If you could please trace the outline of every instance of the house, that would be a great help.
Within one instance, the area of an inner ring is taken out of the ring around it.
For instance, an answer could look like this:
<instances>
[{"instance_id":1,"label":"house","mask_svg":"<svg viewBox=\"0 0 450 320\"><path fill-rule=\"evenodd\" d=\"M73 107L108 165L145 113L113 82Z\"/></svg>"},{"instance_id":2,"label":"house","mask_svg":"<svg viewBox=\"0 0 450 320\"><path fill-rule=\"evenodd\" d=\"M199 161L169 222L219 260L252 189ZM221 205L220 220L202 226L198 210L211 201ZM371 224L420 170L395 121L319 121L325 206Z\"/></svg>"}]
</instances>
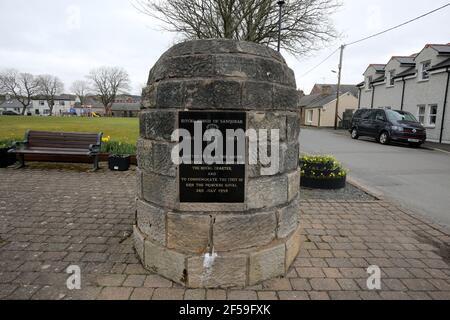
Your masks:
<instances>
[{"instance_id":1,"label":"house","mask_svg":"<svg viewBox=\"0 0 450 320\"><path fill-rule=\"evenodd\" d=\"M75 95L63 94L55 97L55 103L53 107L53 116L62 116L67 115L73 113L73 109L75 105L77 99ZM32 115L39 116L50 116L50 109L48 103L44 97L40 96L37 96L33 98L31 107L29 111Z\"/></svg>"},{"instance_id":2,"label":"house","mask_svg":"<svg viewBox=\"0 0 450 320\"><path fill-rule=\"evenodd\" d=\"M334 127L335 121L337 90L337 85L325 84L316 84L308 95L301 97L299 101L299 106L301 110L301 125L319 127ZM353 85L342 85L340 90L339 101L338 119L342 120L344 112L348 110L356 110L358 106L358 101L357 97L358 93L358 88Z\"/></svg>"},{"instance_id":3,"label":"house","mask_svg":"<svg viewBox=\"0 0 450 320\"><path fill-rule=\"evenodd\" d=\"M0 115L4 113L5 112L13 112L19 115L22 113L23 106L18 100L9 98L0 103Z\"/></svg>"},{"instance_id":4,"label":"house","mask_svg":"<svg viewBox=\"0 0 450 320\"><path fill-rule=\"evenodd\" d=\"M364 73L364 81L358 85L360 96L358 104L359 108L389 108L407 111L413 114L427 129L428 140L433 142L450 143L450 118L447 108L449 97L450 63L450 43L448 44L427 44L419 53L408 56L394 56L385 64L371 64Z\"/></svg>"},{"instance_id":5,"label":"house","mask_svg":"<svg viewBox=\"0 0 450 320\"><path fill-rule=\"evenodd\" d=\"M137 117L141 109L141 97L139 96L124 94L117 96L115 100L111 107L112 117ZM90 116L93 114L103 116L105 115L105 109L98 96L88 96L83 107L78 101L75 105L75 111L78 116Z\"/></svg>"}]
</instances>

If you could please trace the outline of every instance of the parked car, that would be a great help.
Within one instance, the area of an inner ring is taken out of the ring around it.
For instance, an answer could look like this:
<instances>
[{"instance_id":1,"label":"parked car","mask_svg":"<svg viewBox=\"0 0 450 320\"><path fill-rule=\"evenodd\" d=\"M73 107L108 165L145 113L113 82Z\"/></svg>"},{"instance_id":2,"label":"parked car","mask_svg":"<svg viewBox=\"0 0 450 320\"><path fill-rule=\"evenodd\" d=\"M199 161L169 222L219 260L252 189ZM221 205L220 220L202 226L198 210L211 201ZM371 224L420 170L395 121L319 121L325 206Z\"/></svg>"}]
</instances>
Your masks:
<instances>
[{"instance_id":1,"label":"parked car","mask_svg":"<svg viewBox=\"0 0 450 320\"><path fill-rule=\"evenodd\" d=\"M412 114L405 111L385 109L361 109L356 111L352 121L351 129L349 130L353 139L357 139L362 136L372 137L382 144L388 144L392 141L407 143L412 146L418 147L426 141L426 130Z\"/></svg>"},{"instance_id":2,"label":"parked car","mask_svg":"<svg viewBox=\"0 0 450 320\"><path fill-rule=\"evenodd\" d=\"M12 111L4 111L2 114L2 115L7 116L19 116L19 114Z\"/></svg>"}]
</instances>

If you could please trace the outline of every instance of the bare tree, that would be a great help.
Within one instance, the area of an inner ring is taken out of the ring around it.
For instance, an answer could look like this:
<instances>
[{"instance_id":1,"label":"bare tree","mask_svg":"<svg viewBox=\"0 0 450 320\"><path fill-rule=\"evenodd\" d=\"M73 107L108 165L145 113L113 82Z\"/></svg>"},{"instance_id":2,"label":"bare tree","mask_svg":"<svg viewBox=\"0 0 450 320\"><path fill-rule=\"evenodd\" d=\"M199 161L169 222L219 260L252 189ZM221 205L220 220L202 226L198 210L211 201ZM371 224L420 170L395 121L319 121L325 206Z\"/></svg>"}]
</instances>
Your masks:
<instances>
[{"instance_id":1,"label":"bare tree","mask_svg":"<svg viewBox=\"0 0 450 320\"><path fill-rule=\"evenodd\" d=\"M39 93L47 102L48 106L50 110L50 116L52 116L55 103L56 96L61 94L64 90L64 85L62 81L58 77L51 75L39 75L37 79L39 89Z\"/></svg>"},{"instance_id":2,"label":"bare tree","mask_svg":"<svg viewBox=\"0 0 450 320\"><path fill-rule=\"evenodd\" d=\"M0 75L0 90L4 93L10 95L15 99L23 106L21 114L24 115L28 107L31 105L33 96L38 93L39 87L37 79L31 74L27 73L21 73L13 69L3 71Z\"/></svg>"},{"instance_id":3,"label":"bare tree","mask_svg":"<svg viewBox=\"0 0 450 320\"><path fill-rule=\"evenodd\" d=\"M278 39L278 28L279 14L277 1L271 0L166 0L162 1L144 0L135 0L134 5L140 11L163 22L166 30L179 33L186 39L225 38L255 42L276 48ZM336 38L337 33L331 20L331 16L340 6L340 0L292 0L285 3L282 13L281 47L296 56L301 56L313 50L319 49L322 45Z\"/></svg>"},{"instance_id":4,"label":"bare tree","mask_svg":"<svg viewBox=\"0 0 450 320\"><path fill-rule=\"evenodd\" d=\"M111 115L111 109L114 102L118 93L124 92L130 88L130 82L128 73L124 69L117 67L100 67L91 71L87 77L87 78L91 80L93 90L98 94L101 101L105 109L105 114L109 116Z\"/></svg>"},{"instance_id":5,"label":"bare tree","mask_svg":"<svg viewBox=\"0 0 450 320\"><path fill-rule=\"evenodd\" d=\"M72 84L71 91L77 96L80 101L81 105L84 106L86 101L86 99L89 94L90 89L89 84L87 81L81 80L77 80L79 81L76 81Z\"/></svg>"}]
</instances>

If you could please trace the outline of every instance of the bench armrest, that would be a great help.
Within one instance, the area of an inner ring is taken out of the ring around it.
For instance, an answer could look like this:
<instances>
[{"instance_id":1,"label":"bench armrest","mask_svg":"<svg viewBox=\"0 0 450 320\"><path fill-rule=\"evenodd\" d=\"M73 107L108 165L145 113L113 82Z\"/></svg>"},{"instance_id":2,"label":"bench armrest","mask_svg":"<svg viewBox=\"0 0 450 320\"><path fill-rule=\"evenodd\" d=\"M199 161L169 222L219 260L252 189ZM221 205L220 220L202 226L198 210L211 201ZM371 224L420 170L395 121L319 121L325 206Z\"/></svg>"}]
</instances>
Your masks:
<instances>
[{"instance_id":1,"label":"bench armrest","mask_svg":"<svg viewBox=\"0 0 450 320\"><path fill-rule=\"evenodd\" d=\"M101 145L97 144L94 144L90 145L89 149L91 153L100 153L101 147Z\"/></svg>"},{"instance_id":2,"label":"bench armrest","mask_svg":"<svg viewBox=\"0 0 450 320\"><path fill-rule=\"evenodd\" d=\"M16 141L18 142L14 142L12 146L12 149L15 150L21 147L27 146L28 142L29 141Z\"/></svg>"}]
</instances>

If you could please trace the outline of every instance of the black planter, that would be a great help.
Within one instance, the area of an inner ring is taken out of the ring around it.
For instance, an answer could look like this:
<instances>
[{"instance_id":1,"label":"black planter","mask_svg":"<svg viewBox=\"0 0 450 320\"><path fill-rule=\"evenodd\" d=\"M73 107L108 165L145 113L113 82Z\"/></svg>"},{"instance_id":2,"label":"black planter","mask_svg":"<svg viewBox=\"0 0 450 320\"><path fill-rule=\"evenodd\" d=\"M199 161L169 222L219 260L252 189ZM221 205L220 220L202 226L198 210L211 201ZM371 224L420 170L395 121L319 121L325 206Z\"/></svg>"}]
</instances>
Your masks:
<instances>
[{"instance_id":1,"label":"black planter","mask_svg":"<svg viewBox=\"0 0 450 320\"><path fill-rule=\"evenodd\" d=\"M16 158L15 154L11 154L7 152L11 149L9 148L0 148L0 168L5 168L12 165L16 162Z\"/></svg>"},{"instance_id":2,"label":"black planter","mask_svg":"<svg viewBox=\"0 0 450 320\"><path fill-rule=\"evenodd\" d=\"M117 155L110 155L108 158L109 169L113 171L125 171L129 170L130 164L130 157L129 155L125 156Z\"/></svg>"},{"instance_id":3,"label":"black planter","mask_svg":"<svg viewBox=\"0 0 450 320\"><path fill-rule=\"evenodd\" d=\"M301 186L306 188L315 189L333 190L345 188L346 184L346 177L347 176L330 179L320 179L316 178L306 177L302 176L304 177L301 177Z\"/></svg>"}]
</instances>

